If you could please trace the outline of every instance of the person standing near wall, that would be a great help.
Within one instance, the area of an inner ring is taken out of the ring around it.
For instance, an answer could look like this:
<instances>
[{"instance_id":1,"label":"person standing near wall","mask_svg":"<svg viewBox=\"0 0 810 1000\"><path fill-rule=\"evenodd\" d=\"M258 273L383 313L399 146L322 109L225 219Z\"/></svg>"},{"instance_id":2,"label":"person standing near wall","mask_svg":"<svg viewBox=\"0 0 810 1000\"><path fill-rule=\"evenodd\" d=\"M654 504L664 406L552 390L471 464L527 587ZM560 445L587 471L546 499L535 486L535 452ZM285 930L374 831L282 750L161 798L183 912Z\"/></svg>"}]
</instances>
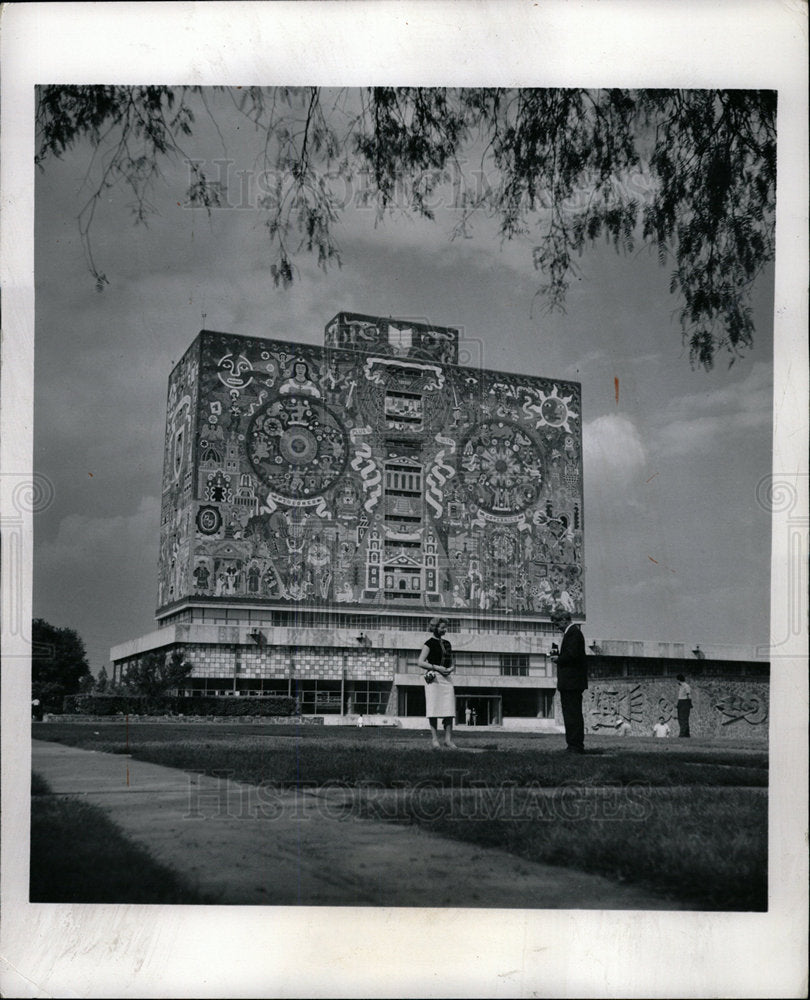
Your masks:
<instances>
[{"instance_id":1,"label":"person standing near wall","mask_svg":"<svg viewBox=\"0 0 810 1000\"><path fill-rule=\"evenodd\" d=\"M571 613L565 610L558 610L552 614L552 623L561 630L563 634L558 654L551 656L557 667L557 688L559 693L565 729L567 753L584 753L584 721L582 709L582 696L587 687L587 673L585 641L579 626L573 623Z\"/></svg>"},{"instance_id":2,"label":"person standing near wall","mask_svg":"<svg viewBox=\"0 0 810 1000\"><path fill-rule=\"evenodd\" d=\"M692 706L691 695L691 686L687 683L684 674L677 674L677 680L679 683L677 705L677 712L679 727L679 737L690 737L690 732L689 719Z\"/></svg>"},{"instance_id":3,"label":"person standing near wall","mask_svg":"<svg viewBox=\"0 0 810 1000\"><path fill-rule=\"evenodd\" d=\"M455 745L452 741L452 728L456 711L454 686L451 678L455 668L452 662L452 648L450 642L443 637L447 630L448 620L443 618L433 618L428 627L432 634L426 641L420 652L418 665L424 672L426 712L430 728L433 748L441 748L438 731L438 720L442 718L444 733L444 746L455 749Z\"/></svg>"}]
</instances>

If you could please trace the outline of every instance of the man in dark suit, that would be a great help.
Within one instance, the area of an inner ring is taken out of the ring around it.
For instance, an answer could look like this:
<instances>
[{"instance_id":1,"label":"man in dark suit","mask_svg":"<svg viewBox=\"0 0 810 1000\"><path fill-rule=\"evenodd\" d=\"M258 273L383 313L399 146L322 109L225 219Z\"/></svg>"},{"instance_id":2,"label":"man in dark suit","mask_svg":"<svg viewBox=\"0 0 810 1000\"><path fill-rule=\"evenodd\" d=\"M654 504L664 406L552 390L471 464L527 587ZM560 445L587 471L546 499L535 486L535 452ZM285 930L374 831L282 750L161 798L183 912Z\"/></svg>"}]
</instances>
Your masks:
<instances>
[{"instance_id":1,"label":"man in dark suit","mask_svg":"<svg viewBox=\"0 0 810 1000\"><path fill-rule=\"evenodd\" d=\"M557 688L559 692L565 728L567 751L573 753L584 753L584 721L582 709L582 695L587 686L587 671L585 641L579 626L573 623L571 615L568 611L557 611L552 616L552 621L563 633L559 653L552 657L557 666Z\"/></svg>"}]
</instances>

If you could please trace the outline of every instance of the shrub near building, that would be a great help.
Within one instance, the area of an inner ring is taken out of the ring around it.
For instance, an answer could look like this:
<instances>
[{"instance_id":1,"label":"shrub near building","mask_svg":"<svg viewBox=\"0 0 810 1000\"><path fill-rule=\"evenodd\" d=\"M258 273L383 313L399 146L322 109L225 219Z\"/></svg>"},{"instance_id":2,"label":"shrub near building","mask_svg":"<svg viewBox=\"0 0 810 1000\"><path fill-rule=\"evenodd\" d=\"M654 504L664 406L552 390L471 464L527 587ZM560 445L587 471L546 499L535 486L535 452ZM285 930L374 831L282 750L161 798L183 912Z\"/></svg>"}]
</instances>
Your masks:
<instances>
[{"instance_id":1,"label":"shrub near building","mask_svg":"<svg viewBox=\"0 0 810 1000\"><path fill-rule=\"evenodd\" d=\"M169 652L150 652L129 665L121 683L110 692L79 693L65 700L65 711L75 714L107 716L121 714L141 715L190 714L198 716L288 716L295 711L295 699L288 697L245 697L237 699L214 697L196 697L192 699L180 696L176 693L193 669L193 665L180 650Z\"/></svg>"},{"instance_id":2,"label":"shrub near building","mask_svg":"<svg viewBox=\"0 0 810 1000\"><path fill-rule=\"evenodd\" d=\"M65 698L65 713L93 716L137 715L178 715L244 717L288 717L295 714L295 698L284 696L228 698L224 697L196 697L192 698L170 695L150 697L143 695L113 693L109 694L79 694Z\"/></svg>"}]
</instances>

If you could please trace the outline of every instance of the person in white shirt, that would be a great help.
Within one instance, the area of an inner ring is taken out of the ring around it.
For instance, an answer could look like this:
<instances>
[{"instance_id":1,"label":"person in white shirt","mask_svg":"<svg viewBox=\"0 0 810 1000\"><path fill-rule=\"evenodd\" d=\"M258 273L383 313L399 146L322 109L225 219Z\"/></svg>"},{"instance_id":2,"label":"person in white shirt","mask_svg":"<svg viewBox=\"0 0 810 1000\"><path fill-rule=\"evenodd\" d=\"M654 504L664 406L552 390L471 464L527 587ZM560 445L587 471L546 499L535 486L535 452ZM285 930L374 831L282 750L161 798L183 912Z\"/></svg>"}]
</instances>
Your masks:
<instances>
[{"instance_id":1,"label":"person in white shirt","mask_svg":"<svg viewBox=\"0 0 810 1000\"><path fill-rule=\"evenodd\" d=\"M656 738L665 738L670 736L670 727L665 721L663 717L659 717L658 722L653 727L653 733Z\"/></svg>"},{"instance_id":2,"label":"person in white shirt","mask_svg":"<svg viewBox=\"0 0 810 1000\"><path fill-rule=\"evenodd\" d=\"M690 737L689 717L692 706L691 695L691 686L687 683L684 674L677 674L677 680L679 683L677 705L677 713L679 725L679 737Z\"/></svg>"}]
</instances>

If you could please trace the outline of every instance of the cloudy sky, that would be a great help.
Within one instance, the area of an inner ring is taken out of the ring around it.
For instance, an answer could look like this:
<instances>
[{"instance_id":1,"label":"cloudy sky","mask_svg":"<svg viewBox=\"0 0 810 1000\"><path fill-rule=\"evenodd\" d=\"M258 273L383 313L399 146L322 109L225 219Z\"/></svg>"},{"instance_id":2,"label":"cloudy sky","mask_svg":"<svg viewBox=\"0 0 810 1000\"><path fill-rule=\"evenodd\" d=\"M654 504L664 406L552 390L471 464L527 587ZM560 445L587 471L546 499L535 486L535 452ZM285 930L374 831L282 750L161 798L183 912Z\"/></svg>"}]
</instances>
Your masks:
<instances>
[{"instance_id":1,"label":"cloudy sky","mask_svg":"<svg viewBox=\"0 0 810 1000\"><path fill-rule=\"evenodd\" d=\"M231 207L207 213L183 207L188 168L181 162L167 166L151 200L157 212L146 226L132 224L132 196L113 188L98 207L92 231L96 261L111 283L97 292L79 240L76 216L89 194L85 180L92 149L82 144L36 177L35 469L53 482L54 502L35 519L34 615L80 631L94 672L107 662L110 647L154 628L165 397L168 373L201 328L321 343L324 324L339 310L411 317L461 327L470 357L488 367L582 381L584 405L586 632L589 639L619 638L751 645L768 642L770 523L756 499L757 482L771 471L772 343L772 273L763 273L755 292L755 348L729 368L723 355L713 371L692 370L681 338L667 270L645 249L623 258L603 244L583 257L563 314L547 314L536 294L540 282L526 241L501 244L488 222L478 221L470 239L450 239L458 214L449 199L438 206L433 224L400 214L378 224L373 209L356 207L351 189L336 233L345 264L324 274L305 253L297 257L298 279L290 290L275 288L269 276L266 238L255 203L258 179L241 188L235 172L252 166L259 141L224 95L210 97L221 138L202 111L188 151L193 158L231 160Z\"/></svg>"}]
</instances>

